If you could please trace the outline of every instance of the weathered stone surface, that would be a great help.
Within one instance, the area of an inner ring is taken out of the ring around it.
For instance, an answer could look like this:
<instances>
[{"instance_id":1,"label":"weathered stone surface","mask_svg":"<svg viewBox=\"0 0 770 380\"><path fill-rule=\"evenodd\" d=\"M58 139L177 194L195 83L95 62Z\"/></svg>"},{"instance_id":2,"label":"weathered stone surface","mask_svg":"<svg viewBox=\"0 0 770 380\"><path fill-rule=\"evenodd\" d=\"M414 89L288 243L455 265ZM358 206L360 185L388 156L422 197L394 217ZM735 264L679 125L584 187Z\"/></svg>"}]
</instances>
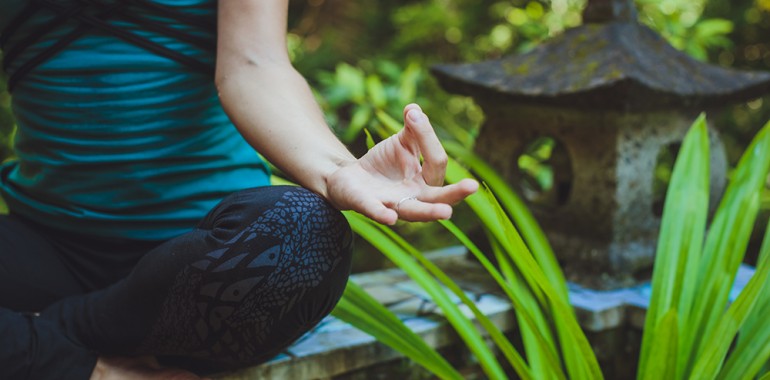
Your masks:
<instances>
[{"instance_id":1,"label":"weathered stone surface","mask_svg":"<svg viewBox=\"0 0 770 380\"><path fill-rule=\"evenodd\" d=\"M413 295L407 292L405 292L391 285L377 285L375 286L371 286L364 288L370 295L386 306L388 306L413 297Z\"/></svg>"},{"instance_id":2,"label":"weathered stone surface","mask_svg":"<svg viewBox=\"0 0 770 380\"><path fill-rule=\"evenodd\" d=\"M374 272L369 272L364 275L354 275L350 277L358 284L365 288L372 286L386 285L402 281L409 280L408 276L397 268L393 268Z\"/></svg>"},{"instance_id":3,"label":"weathered stone surface","mask_svg":"<svg viewBox=\"0 0 770 380\"><path fill-rule=\"evenodd\" d=\"M626 323L626 300L632 290L626 289L621 289L598 292L583 288L571 283L570 290L570 301L575 309L578 320L585 331L598 332L622 326Z\"/></svg>"}]
</instances>

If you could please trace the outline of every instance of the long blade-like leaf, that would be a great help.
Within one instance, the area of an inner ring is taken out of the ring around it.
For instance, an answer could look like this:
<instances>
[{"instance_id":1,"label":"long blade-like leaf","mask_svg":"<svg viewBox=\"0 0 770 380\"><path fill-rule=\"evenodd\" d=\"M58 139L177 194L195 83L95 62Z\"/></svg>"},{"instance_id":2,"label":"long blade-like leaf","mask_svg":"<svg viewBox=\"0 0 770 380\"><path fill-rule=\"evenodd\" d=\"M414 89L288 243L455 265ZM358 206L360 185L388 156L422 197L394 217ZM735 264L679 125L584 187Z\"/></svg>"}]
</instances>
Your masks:
<instances>
[{"instance_id":1,"label":"long blade-like leaf","mask_svg":"<svg viewBox=\"0 0 770 380\"><path fill-rule=\"evenodd\" d=\"M525 278L529 277L530 285L534 290L539 290L547 300L543 305L551 308L550 316L556 327L556 333L560 340L563 356L569 377L575 379L598 379L603 377L592 348L578 323L571 305L564 301L565 297L558 294L557 286L553 285L547 278L502 208L491 193L484 192L486 202L490 204L498 216L499 231L492 229L492 233L498 232L500 234L495 236L500 244L504 247L504 251L516 266L519 271Z\"/></svg>"},{"instance_id":2,"label":"long blade-like leaf","mask_svg":"<svg viewBox=\"0 0 770 380\"><path fill-rule=\"evenodd\" d=\"M362 217L348 217L351 228L377 248L398 266L427 292L433 301L444 313L447 319L477 358L484 372L492 379L504 379L506 376L493 354L471 322L465 317L457 305L453 303L449 297L434 279L421 267L416 263L414 259L397 244L390 239L373 225L371 221ZM352 215L346 212L346 216Z\"/></svg>"},{"instance_id":3,"label":"long blade-like leaf","mask_svg":"<svg viewBox=\"0 0 770 380\"><path fill-rule=\"evenodd\" d=\"M568 302L567 284L552 248L548 242L545 234L526 205L501 176L476 154L460 145L452 142L446 142L444 145L448 152L469 167L472 172L483 182L487 184L508 214L512 217L517 228L546 275L555 287L560 288L559 293L565 296L564 302ZM469 176L469 172L456 170L448 170L447 177L448 182L456 182Z\"/></svg>"},{"instance_id":4,"label":"long blade-like leaf","mask_svg":"<svg viewBox=\"0 0 770 380\"><path fill-rule=\"evenodd\" d=\"M761 295L760 291L766 286L768 275L770 271L770 261L765 258L760 263L755 273L738 297L730 306L727 311L719 320L714 329L707 332L708 335L704 338L704 348L698 356L691 377L695 379L711 379L715 378L736 335L741 326L757 303ZM756 353L746 353L750 355L756 355Z\"/></svg>"},{"instance_id":5,"label":"long blade-like leaf","mask_svg":"<svg viewBox=\"0 0 770 380\"><path fill-rule=\"evenodd\" d=\"M442 379L448 379L459 380L463 378L453 367L421 338L405 325L392 313L370 296L361 288L353 282L349 282L341 299L333 311L333 315L371 335L380 341L400 352L424 367Z\"/></svg>"},{"instance_id":6,"label":"long blade-like leaf","mask_svg":"<svg viewBox=\"0 0 770 380\"><path fill-rule=\"evenodd\" d=\"M718 378L729 379L746 379L755 377L770 358L770 326L767 322L767 317L770 312L770 281L765 280L763 288L759 293L760 297L741 329L739 338L735 347ZM760 266L767 265L766 261L770 261L770 223L768 223L760 251Z\"/></svg>"},{"instance_id":7,"label":"long blade-like leaf","mask_svg":"<svg viewBox=\"0 0 770 380\"><path fill-rule=\"evenodd\" d=\"M708 137L705 118L702 114L695 122L685 138L675 164L671 182L667 192L652 278L652 293L650 303L646 316L638 375L639 379L647 379L659 372L660 363L651 360L654 351L673 347L666 334L661 334L657 329L664 328L668 331L676 331L680 334L688 328L686 319L696 288L691 284L695 278L686 278L689 265L689 273L693 273L697 268L707 216L708 198ZM686 355L687 351L682 348L681 339L677 337L677 351L668 353L678 365L688 359L678 355ZM663 325L665 316L673 311L678 312L677 329ZM678 368L676 373L682 370Z\"/></svg>"},{"instance_id":8,"label":"long blade-like leaf","mask_svg":"<svg viewBox=\"0 0 770 380\"><path fill-rule=\"evenodd\" d=\"M481 325L485 329L518 374L524 379L532 379L532 374L529 368L510 342L497 327L491 321L488 317L481 312L475 304L456 283L449 278L443 271L430 261L419 251L394 232L389 228L382 225L373 224L397 243L411 255L450 290L469 308Z\"/></svg>"},{"instance_id":9,"label":"long blade-like leaf","mask_svg":"<svg viewBox=\"0 0 770 380\"><path fill-rule=\"evenodd\" d=\"M742 157L733 174L732 179L716 212L705 243L702 263L699 269L697 287L699 295L695 300L691 319L688 324L689 334L682 334L686 341L686 351L694 353L689 362L690 369L703 350L708 349L703 340L715 327L727 306L729 296L737 271L745 252L759 207L759 195L770 168L770 122L768 122L756 136Z\"/></svg>"},{"instance_id":10,"label":"long blade-like leaf","mask_svg":"<svg viewBox=\"0 0 770 380\"><path fill-rule=\"evenodd\" d=\"M655 341L655 350L651 351L649 364L640 380L675 379L676 365L676 356L678 341L677 325L678 325L676 309L670 308L663 316L657 326Z\"/></svg>"},{"instance_id":11,"label":"long blade-like leaf","mask_svg":"<svg viewBox=\"0 0 770 380\"><path fill-rule=\"evenodd\" d=\"M528 361L533 371L543 378L550 378L554 376L566 377L561 361L554 363L548 357L557 355L556 341L550 332L552 330L548 313L537 302L533 294L523 281L523 277L510 261L498 242L492 237L491 244L496 260L501 271L504 275L507 283L516 292L518 301L524 306L516 308L516 315L520 328L520 333ZM549 339L546 346L538 335L544 335ZM527 316L531 316L534 321L535 327L527 321ZM550 331L546 335L542 331Z\"/></svg>"},{"instance_id":12,"label":"long blade-like leaf","mask_svg":"<svg viewBox=\"0 0 770 380\"><path fill-rule=\"evenodd\" d=\"M540 353L552 373L558 378L565 378L564 374L558 371L561 367L557 354L553 338L549 331L538 328L541 324L535 320L545 320L545 316L538 316L534 314L542 313L539 307L533 308L526 305L524 299L534 300L531 294L528 296L522 293L522 289L514 288L511 283L506 281L502 274L468 237L455 225L449 221L441 221L440 223L456 237L474 256L490 274L513 304L517 314L520 328L526 328L533 332L534 345L541 351ZM542 373L534 372L540 376L545 375Z\"/></svg>"}]
</instances>

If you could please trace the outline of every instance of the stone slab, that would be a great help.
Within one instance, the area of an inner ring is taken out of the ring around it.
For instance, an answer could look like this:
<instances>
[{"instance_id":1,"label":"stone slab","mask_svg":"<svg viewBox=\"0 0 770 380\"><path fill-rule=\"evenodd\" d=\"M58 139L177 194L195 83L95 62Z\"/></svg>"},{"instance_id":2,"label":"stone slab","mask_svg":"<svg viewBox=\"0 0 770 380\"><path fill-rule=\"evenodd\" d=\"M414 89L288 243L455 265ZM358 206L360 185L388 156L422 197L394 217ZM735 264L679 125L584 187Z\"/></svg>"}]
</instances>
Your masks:
<instances>
[{"instance_id":1,"label":"stone slab","mask_svg":"<svg viewBox=\"0 0 770 380\"><path fill-rule=\"evenodd\" d=\"M399 288L398 284L394 284L392 285L372 285L365 288L368 293L383 305L388 306L408 299L415 296L409 292L405 292Z\"/></svg>"}]
</instances>

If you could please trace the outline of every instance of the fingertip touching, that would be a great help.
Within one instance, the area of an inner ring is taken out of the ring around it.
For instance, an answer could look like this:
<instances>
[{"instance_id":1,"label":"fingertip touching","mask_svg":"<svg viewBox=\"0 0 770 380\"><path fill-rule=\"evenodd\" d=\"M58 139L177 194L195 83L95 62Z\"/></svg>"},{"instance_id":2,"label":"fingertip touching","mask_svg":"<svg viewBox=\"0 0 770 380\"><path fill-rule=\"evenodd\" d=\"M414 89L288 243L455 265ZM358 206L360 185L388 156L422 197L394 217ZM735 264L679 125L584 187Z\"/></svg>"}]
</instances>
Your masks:
<instances>
[{"instance_id":1,"label":"fingertip touching","mask_svg":"<svg viewBox=\"0 0 770 380\"><path fill-rule=\"evenodd\" d=\"M377 222L387 225L395 225L399 217L398 213L396 211L386 207L384 205L380 209L373 211L371 215L368 215L369 217Z\"/></svg>"},{"instance_id":2,"label":"fingertip touching","mask_svg":"<svg viewBox=\"0 0 770 380\"><path fill-rule=\"evenodd\" d=\"M453 214L453 209L451 205L444 204L442 205L446 207L441 207L441 208L437 210L437 216L436 214L437 219L443 220L447 220L451 218Z\"/></svg>"},{"instance_id":3,"label":"fingertip touching","mask_svg":"<svg viewBox=\"0 0 770 380\"><path fill-rule=\"evenodd\" d=\"M393 210L388 209L383 213L383 217L381 221L383 224L390 225L395 225L399 218L398 213Z\"/></svg>"},{"instance_id":4,"label":"fingertip touching","mask_svg":"<svg viewBox=\"0 0 770 380\"><path fill-rule=\"evenodd\" d=\"M447 220L451 218L453 213L453 209L451 205L443 203L434 204L430 207L430 211L424 214L413 218L414 221L418 221L427 222L439 220Z\"/></svg>"}]
</instances>

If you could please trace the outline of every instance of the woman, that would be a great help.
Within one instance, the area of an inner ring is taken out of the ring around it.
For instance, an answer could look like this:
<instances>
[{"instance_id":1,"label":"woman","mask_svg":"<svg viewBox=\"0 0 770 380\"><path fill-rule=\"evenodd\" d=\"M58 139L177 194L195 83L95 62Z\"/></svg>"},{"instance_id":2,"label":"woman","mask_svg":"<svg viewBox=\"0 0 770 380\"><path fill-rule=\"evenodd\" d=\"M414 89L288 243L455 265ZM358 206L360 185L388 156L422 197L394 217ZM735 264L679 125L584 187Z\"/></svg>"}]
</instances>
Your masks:
<instances>
[{"instance_id":1,"label":"woman","mask_svg":"<svg viewBox=\"0 0 770 380\"><path fill-rule=\"evenodd\" d=\"M0 218L0 334L5 340L0 350L1 378L144 378L195 375L178 370L162 369L140 356L157 356L165 363L197 371L215 371L260 363L278 353L328 314L341 295L348 277L350 230L338 210L355 210L382 224L450 218L452 206L478 189L472 179L443 187L446 156L426 116L415 103L404 107L405 128L356 160L331 133L304 79L291 66L285 46L288 0L96 1L2 0L3 51L19 129L16 141L18 160L2 166L0 188L12 214ZM303 187L268 187L268 171L255 149Z\"/></svg>"}]
</instances>

